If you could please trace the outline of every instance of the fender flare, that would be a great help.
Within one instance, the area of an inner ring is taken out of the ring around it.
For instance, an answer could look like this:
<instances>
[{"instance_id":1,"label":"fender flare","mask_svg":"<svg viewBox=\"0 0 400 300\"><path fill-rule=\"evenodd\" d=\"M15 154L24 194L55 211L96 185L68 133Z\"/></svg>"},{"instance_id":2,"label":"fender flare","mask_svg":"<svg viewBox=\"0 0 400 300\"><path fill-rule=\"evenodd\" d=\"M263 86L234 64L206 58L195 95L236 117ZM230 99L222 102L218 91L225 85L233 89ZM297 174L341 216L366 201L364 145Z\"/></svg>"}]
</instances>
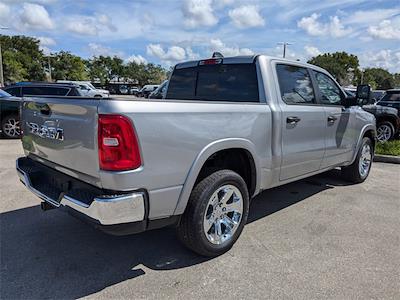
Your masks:
<instances>
[{"instance_id":1,"label":"fender flare","mask_svg":"<svg viewBox=\"0 0 400 300\"><path fill-rule=\"evenodd\" d=\"M236 148L247 150L252 156L254 162L256 175L256 183L255 194L259 191L261 182L260 181L261 167L256 154L255 147L253 143L246 139L238 138L228 138L215 141L209 144L200 151L193 163L186 178L175 209L174 215L179 215L183 213L185 209L196 180L204 164L210 156L219 151L224 150Z\"/></svg>"},{"instance_id":2,"label":"fender flare","mask_svg":"<svg viewBox=\"0 0 400 300\"><path fill-rule=\"evenodd\" d=\"M375 133L374 134L376 140L376 126L372 124L366 124L362 129L358 138L356 146L354 150L353 156L349 164L350 166L355 161L357 154L362 142L362 140L366 132L371 130ZM375 141L372 142L375 144Z\"/></svg>"}]
</instances>

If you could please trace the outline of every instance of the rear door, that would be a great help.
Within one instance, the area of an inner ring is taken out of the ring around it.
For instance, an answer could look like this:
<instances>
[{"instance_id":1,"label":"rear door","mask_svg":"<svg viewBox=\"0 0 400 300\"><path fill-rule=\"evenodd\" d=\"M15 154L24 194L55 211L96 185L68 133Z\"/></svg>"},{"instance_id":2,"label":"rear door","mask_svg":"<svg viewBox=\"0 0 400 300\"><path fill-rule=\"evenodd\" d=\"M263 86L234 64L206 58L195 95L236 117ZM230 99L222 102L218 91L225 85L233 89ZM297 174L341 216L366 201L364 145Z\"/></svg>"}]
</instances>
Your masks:
<instances>
[{"instance_id":1,"label":"rear door","mask_svg":"<svg viewBox=\"0 0 400 300\"><path fill-rule=\"evenodd\" d=\"M71 98L54 98L50 97L36 98L24 98L22 113L22 125L24 134L22 138L24 150L30 155L61 166L73 170L92 176L98 176L97 129L97 108L100 100L93 99Z\"/></svg>"},{"instance_id":2,"label":"rear door","mask_svg":"<svg viewBox=\"0 0 400 300\"><path fill-rule=\"evenodd\" d=\"M282 113L281 124L282 128L281 143L282 154L280 180L284 180L296 177L319 170L325 149L325 127L326 121L324 108L318 105L309 70L300 66L280 63L276 65L276 72L279 85L280 99L281 97L280 105Z\"/></svg>"}]
</instances>

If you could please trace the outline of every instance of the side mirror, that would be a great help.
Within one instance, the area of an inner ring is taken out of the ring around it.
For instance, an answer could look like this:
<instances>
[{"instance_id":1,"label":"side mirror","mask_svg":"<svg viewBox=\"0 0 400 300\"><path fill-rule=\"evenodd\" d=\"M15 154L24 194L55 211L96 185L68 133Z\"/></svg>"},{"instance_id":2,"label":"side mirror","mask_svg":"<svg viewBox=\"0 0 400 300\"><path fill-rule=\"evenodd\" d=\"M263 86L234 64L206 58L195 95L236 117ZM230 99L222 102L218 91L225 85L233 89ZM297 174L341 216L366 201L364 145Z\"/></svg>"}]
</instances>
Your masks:
<instances>
[{"instance_id":1,"label":"side mirror","mask_svg":"<svg viewBox=\"0 0 400 300\"><path fill-rule=\"evenodd\" d=\"M359 85L357 88L356 97L359 104L360 105L364 105L369 103L370 102L371 94L371 89L370 85Z\"/></svg>"}]
</instances>

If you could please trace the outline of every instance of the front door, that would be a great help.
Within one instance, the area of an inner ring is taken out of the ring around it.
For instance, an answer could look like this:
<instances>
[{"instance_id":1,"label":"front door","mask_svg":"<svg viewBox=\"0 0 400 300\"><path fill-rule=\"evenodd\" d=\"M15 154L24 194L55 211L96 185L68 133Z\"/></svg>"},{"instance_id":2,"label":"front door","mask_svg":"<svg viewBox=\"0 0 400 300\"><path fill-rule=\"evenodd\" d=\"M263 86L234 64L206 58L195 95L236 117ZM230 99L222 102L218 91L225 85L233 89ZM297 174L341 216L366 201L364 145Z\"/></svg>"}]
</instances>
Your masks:
<instances>
[{"instance_id":1,"label":"front door","mask_svg":"<svg viewBox=\"0 0 400 300\"><path fill-rule=\"evenodd\" d=\"M326 130L325 137L325 142L326 148L324 157L321 168L324 168L340 164L350 160L355 146L356 139L352 136L353 132L349 129L355 127L351 125L354 123L354 108L344 108L343 103L345 96L334 80L326 74L317 71L313 71L314 76L317 88L317 93L320 105L324 107L325 111L325 126Z\"/></svg>"},{"instance_id":2,"label":"front door","mask_svg":"<svg viewBox=\"0 0 400 300\"><path fill-rule=\"evenodd\" d=\"M281 146L282 152L280 181L293 178L319 170L323 157L325 149L325 126L326 122L325 111L323 107L317 104L315 93L312 83L310 74L308 69L300 66L285 64L277 64L276 68L280 91L282 116L281 120L282 124Z\"/></svg>"}]
</instances>

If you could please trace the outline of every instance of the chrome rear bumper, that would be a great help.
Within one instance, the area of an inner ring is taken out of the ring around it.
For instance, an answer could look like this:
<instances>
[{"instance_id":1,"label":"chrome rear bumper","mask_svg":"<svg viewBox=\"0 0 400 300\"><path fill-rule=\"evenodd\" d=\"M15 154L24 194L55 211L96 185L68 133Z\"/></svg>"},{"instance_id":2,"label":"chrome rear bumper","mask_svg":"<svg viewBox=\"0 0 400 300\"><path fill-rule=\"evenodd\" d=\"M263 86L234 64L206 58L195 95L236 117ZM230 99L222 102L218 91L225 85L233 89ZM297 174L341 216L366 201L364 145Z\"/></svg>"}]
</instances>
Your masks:
<instances>
[{"instance_id":1,"label":"chrome rear bumper","mask_svg":"<svg viewBox=\"0 0 400 300\"><path fill-rule=\"evenodd\" d=\"M93 198L89 205L79 200L67 195L67 193L61 193L58 199L54 199L48 196L34 187L29 174L20 167L20 160L28 158L19 158L16 162L16 169L22 183L33 193L39 198L55 207L68 207L96 221L102 225L113 225L143 221L145 218L145 203L144 194L141 192L136 192L127 194L113 195L99 195Z\"/></svg>"}]
</instances>

